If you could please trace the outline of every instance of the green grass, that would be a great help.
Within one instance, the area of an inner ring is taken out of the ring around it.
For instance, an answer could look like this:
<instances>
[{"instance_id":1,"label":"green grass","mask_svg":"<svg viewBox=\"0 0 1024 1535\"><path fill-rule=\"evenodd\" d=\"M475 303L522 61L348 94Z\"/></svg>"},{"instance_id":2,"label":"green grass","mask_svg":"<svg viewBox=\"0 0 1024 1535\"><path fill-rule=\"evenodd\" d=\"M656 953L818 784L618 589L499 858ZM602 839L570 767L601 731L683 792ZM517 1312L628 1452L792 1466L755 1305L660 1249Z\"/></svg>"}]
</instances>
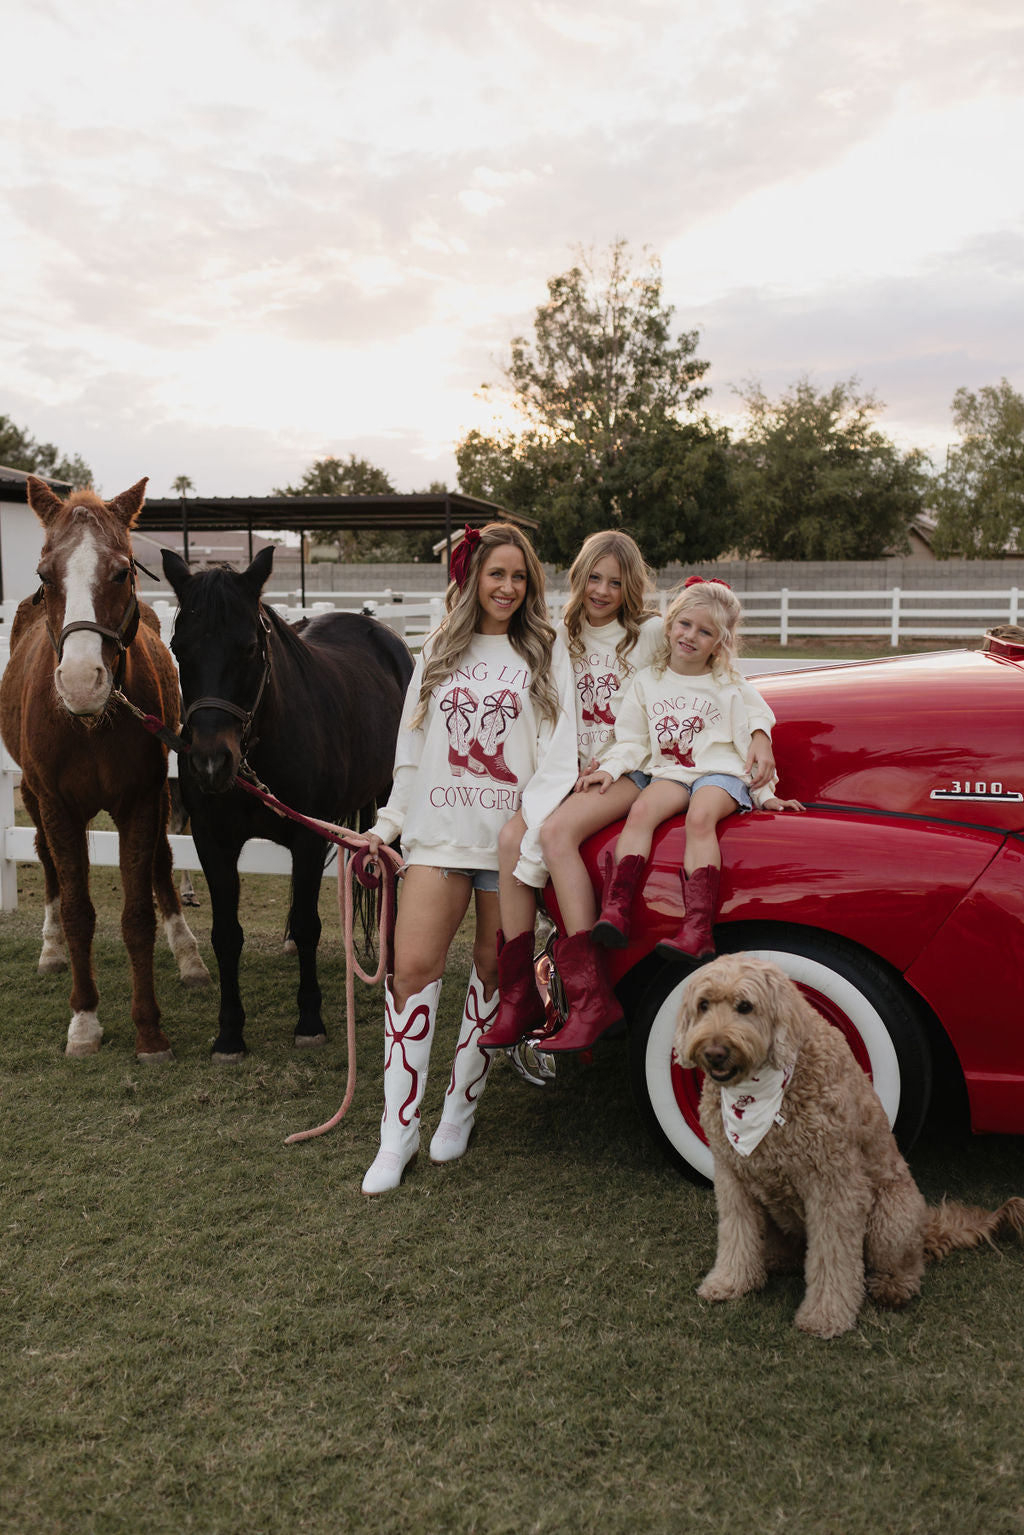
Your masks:
<instances>
[{"instance_id":1,"label":"green grass","mask_svg":"<svg viewBox=\"0 0 1024 1535\"><path fill-rule=\"evenodd\" d=\"M530 1089L499 1061L479 1114L479 1133L462 1163L432 1168L424 1154L395 1195L368 1202L358 1184L376 1148L381 1052L380 998L360 987L359 1083L350 1116L328 1137L289 1149L283 1138L331 1114L345 1089L343 981L332 895L324 895L323 973L332 1043L314 1056L290 1048L296 968L279 950L287 882L244 879L249 1059L238 1069L211 1066L215 994L183 991L162 948L157 982L176 1063L147 1070L134 1061L112 871L96 870L103 1049L96 1058L65 1060L68 979L35 976L41 909L38 868L23 865L19 911L0 917L5 984L2 1096L0 1527L6 1532L197 1532L472 1531L491 1532L908 1532L1001 1535L1024 1529L1024 1335L1019 1325L1024 1259L1021 1247L956 1255L928 1272L923 1298L899 1315L865 1307L856 1331L831 1345L804 1338L791 1325L802 1287L796 1277L773 1280L765 1294L713 1309L694 1295L715 1247L714 1196L679 1179L646 1140L627 1088L625 1040L561 1065L553 1089ZM973 1139L933 1125L913 1162L924 1191L993 1203L1024 1187L1024 1139ZM423 1116L428 1132L439 1114L469 956L463 940L449 971ZM210 963L207 904L194 917Z\"/></svg>"}]
</instances>

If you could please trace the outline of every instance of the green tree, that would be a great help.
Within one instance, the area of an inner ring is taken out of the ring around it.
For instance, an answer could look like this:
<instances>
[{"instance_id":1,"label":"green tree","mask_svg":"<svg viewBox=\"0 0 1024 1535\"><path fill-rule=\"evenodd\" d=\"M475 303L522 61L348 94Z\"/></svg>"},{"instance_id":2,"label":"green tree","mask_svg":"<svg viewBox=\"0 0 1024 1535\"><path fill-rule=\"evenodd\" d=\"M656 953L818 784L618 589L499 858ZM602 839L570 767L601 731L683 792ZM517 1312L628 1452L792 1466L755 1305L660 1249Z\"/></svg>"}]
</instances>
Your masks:
<instances>
[{"instance_id":1,"label":"green tree","mask_svg":"<svg viewBox=\"0 0 1024 1535\"><path fill-rule=\"evenodd\" d=\"M1024 544L1024 399L1004 377L998 386L985 386L976 393L960 388L951 403L954 421L961 440L949 449L944 472L939 476L936 488L937 524L933 549L940 557L995 558L1020 550Z\"/></svg>"},{"instance_id":2,"label":"green tree","mask_svg":"<svg viewBox=\"0 0 1024 1535\"><path fill-rule=\"evenodd\" d=\"M181 475L174 479L172 483L172 490L182 497L186 496L188 492L195 492L195 486L189 476Z\"/></svg>"},{"instance_id":3,"label":"green tree","mask_svg":"<svg viewBox=\"0 0 1024 1535\"><path fill-rule=\"evenodd\" d=\"M741 513L737 546L741 552L778 560L874 559L908 547L907 529L921 508L926 484L925 457L918 449L903 452L872 423L883 407L872 394L858 394L858 379L850 378L820 392L804 377L773 403L756 382L739 391L749 419L744 436L732 446Z\"/></svg>"},{"instance_id":4,"label":"green tree","mask_svg":"<svg viewBox=\"0 0 1024 1535\"><path fill-rule=\"evenodd\" d=\"M674 334L673 307L663 303L660 263L650 255L643 270L634 271L628 244L617 241L599 266L585 253L569 271L548 280L548 301L536 310L533 337L515 336L503 383L523 423L520 431L470 432L455 447L461 489L539 519L538 548L544 557L569 564L588 532L619 525L634 534L650 561L712 558L732 542L732 500L723 434L694 413L709 391L701 382L709 364L696 358L697 331Z\"/></svg>"},{"instance_id":5,"label":"green tree","mask_svg":"<svg viewBox=\"0 0 1024 1535\"><path fill-rule=\"evenodd\" d=\"M49 478L67 481L75 488L92 486L92 471L79 455L63 456L53 443L38 443L28 432L17 426L7 415L0 415L0 465Z\"/></svg>"},{"instance_id":6,"label":"green tree","mask_svg":"<svg viewBox=\"0 0 1024 1535\"><path fill-rule=\"evenodd\" d=\"M275 489L273 494L287 496L374 495L395 493L395 487L386 471L354 453L343 459L330 455L314 461L306 470L298 484ZM376 533L372 531L341 532L323 529L313 531L310 536L315 545L336 550L339 559L351 562L375 562L386 561L398 557L382 549L384 544L389 545L396 535Z\"/></svg>"}]
</instances>

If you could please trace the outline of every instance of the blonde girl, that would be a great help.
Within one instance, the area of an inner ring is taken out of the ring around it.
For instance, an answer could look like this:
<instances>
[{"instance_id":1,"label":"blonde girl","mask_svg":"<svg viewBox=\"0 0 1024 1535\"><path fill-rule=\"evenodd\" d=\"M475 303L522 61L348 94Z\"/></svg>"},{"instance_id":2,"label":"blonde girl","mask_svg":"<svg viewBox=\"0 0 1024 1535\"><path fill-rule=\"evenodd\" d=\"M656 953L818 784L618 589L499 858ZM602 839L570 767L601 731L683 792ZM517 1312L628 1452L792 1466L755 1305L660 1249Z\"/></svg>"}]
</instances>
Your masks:
<instances>
[{"instance_id":1,"label":"blonde girl","mask_svg":"<svg viewBox=\"0 0 1024 1535\"><path fill-rule=\"evenodd\" d=\"M636 671L649 663L661 638L662 620L648 605L652 577L634 540L622 531L610 530L589 535L569 571L569 595L558 632L566 644L572 665L579 769L577 789L610 745L622 691ZM623 1014L604 974L603 955L593 949L589 938L597 913L592 885L579 851L581 842L601 827L625 815L645 780L639 774L619 779L605 796L572 793L540 827L541 848L555 888L566 936L556 944L556 961L569 997L571 1022L544 1045L546 1049L583 1049ZM510 1046L542 1024L545 1014L533 971L535 893L518 883L514 874L522 825L514 820L502 832L500 899L504 945L499 961L501 1003L495 1023L482 1040L485 1048Z\"/></svg>"},{"instance_id":2,"label":"blonde girl","mask_svg":"<svg viewBox=\"0 0 1024 1535\"><path fill-rule=\"evenodd\" d=\"M712 923L717 912L721 863L717 827L728 815L757 807L775 811L802 810L799 802L776 797L771 732L775 717L759 693L739 675L736 663L737 634L741 603L725 582L690 577L666 613L663 638L652 664L637 674L618 714L614 744L595 771L585 776L586 792L606 796L621 776L644 764L652 782L633 800L612 858L606 864L601 912L593 934L595 942L618 948L627 944L632 903L647 866L655 830L668 818L686 812L686 835L683 872L685 918L675 937L657 945L664 956L713 954Z\"/></svg>"},{"instance_id":3,"label":"blonde girl","mask_svg":"<svg viewBox=\"0 0 1024 1535\"><path fill-rule=\"evenodd\" d=\"M400 836L406 869L396 923L394 971L385 984L385 1067L380 1149L362 1184L364 1194L376 1195L397 1187L420 1146L419 1108L426 1080L442 976L451 942L473 898L476 918L473 964L444 1112L430 1145L431 1161L446 1162L464 1154L490 1061L477 1042L497 1010L498 838L503 824L522 810L525 832L516 876L529 887L546 882L538 838L539 825L572 786L575 762L568 655L546 617L543 570L528 539L512 524L491 524L478 533L469 529L453 558L445 618L425 643L409 686L397 747L392 794L367 839L372 854Z\"/></svg>"}]
</instances>

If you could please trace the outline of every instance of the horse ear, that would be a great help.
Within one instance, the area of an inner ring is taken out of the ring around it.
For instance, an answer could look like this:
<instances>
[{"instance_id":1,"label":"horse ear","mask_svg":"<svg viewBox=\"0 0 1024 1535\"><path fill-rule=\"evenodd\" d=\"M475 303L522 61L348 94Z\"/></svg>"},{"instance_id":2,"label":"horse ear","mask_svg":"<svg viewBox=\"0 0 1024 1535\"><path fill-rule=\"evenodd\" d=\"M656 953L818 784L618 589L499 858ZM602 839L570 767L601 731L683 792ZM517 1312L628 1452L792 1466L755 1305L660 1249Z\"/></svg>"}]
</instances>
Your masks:
<instances>
[{"instance_id":1,"label":"horse ear","mask_svg":"<svg viewBox=\"0 0 1024 1535\"><path fill-rule=\"evenodd\" d=\"M271 573L273 563L274 549L273 545L268 545L259 552L243 575L243 579L252 591L254 596L259 598Z\"/></svg>"},{"instance_id":2,"label":"horse ear","mask_svg":"<svg viewBox=\"0 0 1024 1535\"><path fill-rule=\"evenodd\" d=\"M27 480L27 501L45 528L47 528L64 504L44 481L29 473Z\"/></svg>"},{"instance_id":3,"label":"horse ear","mask_svg":"<svg viewBox=\"0 0 1024 1535\"><path fill-rule=\"evenodd\" d=\"M145 498L145 491L149 477L144 477L134 485L111 500L107 505L124 522L126 529L132 529L141 511Z\"/></svg>"},{"instance_id":4,"label":"horse ear","mask_svg":"<svg viewBox=\"0 0 1024 1535\"><path fill-rule=\"evenodd\" d=\"M173 550L165 547L161 549L162 564L165 577L180 600L184 586L192 579L192 574L184 559Z\"/></svg>"}]
</instances>

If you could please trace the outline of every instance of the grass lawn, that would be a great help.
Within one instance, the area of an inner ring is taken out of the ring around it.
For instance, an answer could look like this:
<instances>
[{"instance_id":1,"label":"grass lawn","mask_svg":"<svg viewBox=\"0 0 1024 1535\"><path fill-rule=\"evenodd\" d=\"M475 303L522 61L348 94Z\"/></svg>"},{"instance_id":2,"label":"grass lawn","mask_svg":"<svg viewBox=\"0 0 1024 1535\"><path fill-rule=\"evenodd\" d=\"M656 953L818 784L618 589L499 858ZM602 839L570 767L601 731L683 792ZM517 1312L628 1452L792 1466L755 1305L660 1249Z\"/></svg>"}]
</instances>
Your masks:
<instances>
[{"instance_id":1,"label":"grass lawn","mask_svg":"<svg viewBox=\"0 0 1024 1535\"><path fill-rule=\"evenodd\" d=\"M333 883L324 888L322 970L330 1044L315 1054L291 1048L297 965L280 952L288 881L243 876L248 1059L238 1068L212 1066L216 993L184 991L165 947L158 949L158 991L176 1062L146 1069L134 1061L115 872L94 870L103 1050L92 1059L66 1060L68 978L36 976L43 903L38 865L21 865L19 910L0 915L4 1013L0 1082L0 1530L15 1535L332 1535L339 1531L714 1535L787 1530L801 1535L1008 1535L1024 1531L1024 1329L1024 1245L957 1254L927 1272L923 1297L900 1314L865 1307L855 1331L830 1345L801 1336L791 1324L803 1288L797 1277L773 1279L764 1294L718 1308L694 1294L715 1253L714 1194L683 1181L648 1143L629 1095L624 1038L560 1063L553 1087L531 1089L500 1059L478 1114L479 1132L462 1162L438 1169L423 1154L396 1194L366 1201L358 1184L377 1147L382 1050L381 997L359 986L358 1085L350 1116L327 1137L287 1149L284 1136L324 1120L340 1103L345 1085L344 984ZM991 1204L1024 1190L1024 1138L977 1138L934 1118L911 1160L924 1191ZM428 1137L440 1113L470 955L464 934L448 968L423 1118ZM204 905L190 916L212 970L205 885L195 880Z\"/></svg>"}]
</instances>

